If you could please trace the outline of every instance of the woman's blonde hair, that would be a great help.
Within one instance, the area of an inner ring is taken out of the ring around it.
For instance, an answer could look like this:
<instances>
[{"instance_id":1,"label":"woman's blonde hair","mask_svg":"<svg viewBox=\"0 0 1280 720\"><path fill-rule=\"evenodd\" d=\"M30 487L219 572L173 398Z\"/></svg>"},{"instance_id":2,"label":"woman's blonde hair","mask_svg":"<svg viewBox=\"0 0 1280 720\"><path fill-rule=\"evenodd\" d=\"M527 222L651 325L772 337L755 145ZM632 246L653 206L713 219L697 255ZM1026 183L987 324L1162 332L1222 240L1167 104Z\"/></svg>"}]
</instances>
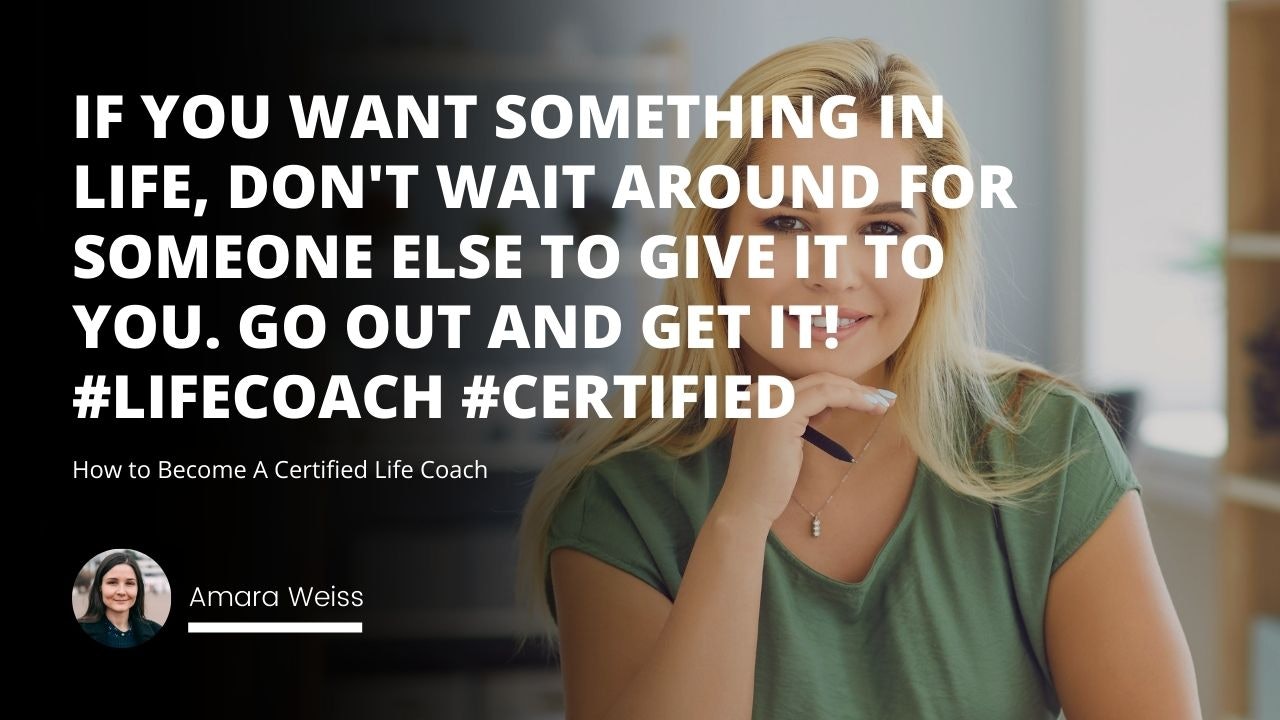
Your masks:
<instances>
[{"instance_id":1,"label":"woman's blonde hair","mask_svg":"<svg viewBox=\"0 0 1280 720\"><path fill-rule=\"evenodd\" d=\"M972 211L939 207L928 195L928 226L944 248L945 262L940 274L925 281L918 319L904 342L886 361L887 385L898 393L897 414L905 436L920 458L944 483L963 495L998 504L1018 504L1020 496L1062 468L1065 458L1046 467L990 466L972 451L994 428L1019 435L1050 387L1076 388L1038 366L985 349L984 310L978 244L971 231ZM586 468L627 452L654 446L678 458L698 452L733 429L734 420L690 414L685 419L624 418L611 410L614 419L579 424L566 436L556 457L537 477L523 514L519 535L517 596L550 646L555 647L555 632L546 598L548 532L555 509ZM728 108L728 95L812 97L815 105L836 94L857 97L859 117L878 117L882 95L939 95L923 71L902 55L887 53L871 40L829 39L798 45L776 53L747 70L720 98L720 109ZM645 350L634 373L649 376L746 374L739 352L727 347L724 324L719 323L713 349ZM941 138L913 137L921 163L932 173L944 165L969 166L969 147L948 106ZM742 171L751 159L751 139L699 138L686 161L693 178L709 165L724 164ZM720 288L704 256L698 278L667 280L661 302L679 307L722 303ZM698 205L676 213L675 236L719 234L727 212ZM1014 390L1003 400L993 391L992 380L1015 377ZM650 407L648 387L637 397L636 408ZM948 196L958 196L955 175L947 179Z\"/></svg>"}]
</instances>

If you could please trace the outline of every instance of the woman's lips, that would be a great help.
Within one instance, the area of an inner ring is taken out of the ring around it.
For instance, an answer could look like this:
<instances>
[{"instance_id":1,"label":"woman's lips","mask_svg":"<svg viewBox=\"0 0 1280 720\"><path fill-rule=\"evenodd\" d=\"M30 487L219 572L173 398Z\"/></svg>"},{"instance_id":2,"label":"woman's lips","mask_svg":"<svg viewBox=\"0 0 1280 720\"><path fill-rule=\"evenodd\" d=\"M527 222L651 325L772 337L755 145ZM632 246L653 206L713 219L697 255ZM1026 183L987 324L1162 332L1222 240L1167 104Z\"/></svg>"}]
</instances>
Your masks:
<instances>
[{"instance_id":1,"label":"woman's lips","mask_svg":"<svg viewBox=\"0 0 1280 720\"><path fill-rule=\"evenodd\" d=\"M842 341L855 334L875 316L864 315L851 325L839 328L833 333L828 332L827 328L823 328L816 325L811 325L811 337L815 346L823 346L827 338L834 338L838 341ZM786 319L795 329L797 333L801 333L800 320L796 315L786 314Z\"/></svg>"}]
</instances>

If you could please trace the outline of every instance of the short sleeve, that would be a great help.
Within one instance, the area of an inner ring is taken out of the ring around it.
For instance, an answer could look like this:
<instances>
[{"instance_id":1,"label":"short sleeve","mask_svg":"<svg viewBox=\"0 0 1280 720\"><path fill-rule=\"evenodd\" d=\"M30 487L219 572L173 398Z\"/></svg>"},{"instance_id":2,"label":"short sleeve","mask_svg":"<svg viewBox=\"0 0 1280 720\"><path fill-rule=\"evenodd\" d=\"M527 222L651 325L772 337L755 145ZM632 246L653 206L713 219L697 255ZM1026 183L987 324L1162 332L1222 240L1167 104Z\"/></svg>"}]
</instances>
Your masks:
<instances>
[{"instance_id":1,"label":"short sleeve","mask_svg":"<svg viewBox=\"0 0 1280 720\"><path fill-rule=\"evenodd\" d=\"M1071 453L1075 457L1064 472L1060 509L1054 546L1051 573L1056 571L1100 526L1124 494L1131 489L1141 492L1141 487L1123 447L1110 423L1097 405L1081 398L1075 398L1071 406Z\"/></svg>"},{"instance_id":2,"label":"short sleeve","mask_svg":"<svg viewBox=\"0 0 1280 720\"><path fill-rule=\"evenodd\" d=\"M655 507L654 494L661 489L661 479L649 473L618 473L615 468L597 466L588 469L578 479L553 514L548 537L546 594L552 617L557 619L549 565L551 551L565 546L586 553L639 579L671 598L673 593L664 577L663 561L655 554L661 552L665 534L663 513Z\"/></svg>"}]
</instances>

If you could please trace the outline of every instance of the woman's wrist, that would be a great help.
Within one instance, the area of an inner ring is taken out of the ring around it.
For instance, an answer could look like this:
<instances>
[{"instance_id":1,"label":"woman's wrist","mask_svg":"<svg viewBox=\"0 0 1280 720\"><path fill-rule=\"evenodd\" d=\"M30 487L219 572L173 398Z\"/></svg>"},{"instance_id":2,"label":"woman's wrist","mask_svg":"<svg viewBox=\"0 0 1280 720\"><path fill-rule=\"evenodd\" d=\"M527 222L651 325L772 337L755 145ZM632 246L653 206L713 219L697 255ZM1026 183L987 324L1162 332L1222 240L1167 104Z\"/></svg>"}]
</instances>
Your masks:
<instances>
[{"instance_id":1,"label":"woman's wrist","mask_svg":"<svg viewBox=\"0 0 1280 720\"><path fill-rule=\"evenodd\" d=\"M709 513L703 527L704 531L709 529L746 540L757 540L762 543L766 540L773 521L758 514L728 505L721 501L717 501Z\"/></svg>"}]
</instances>

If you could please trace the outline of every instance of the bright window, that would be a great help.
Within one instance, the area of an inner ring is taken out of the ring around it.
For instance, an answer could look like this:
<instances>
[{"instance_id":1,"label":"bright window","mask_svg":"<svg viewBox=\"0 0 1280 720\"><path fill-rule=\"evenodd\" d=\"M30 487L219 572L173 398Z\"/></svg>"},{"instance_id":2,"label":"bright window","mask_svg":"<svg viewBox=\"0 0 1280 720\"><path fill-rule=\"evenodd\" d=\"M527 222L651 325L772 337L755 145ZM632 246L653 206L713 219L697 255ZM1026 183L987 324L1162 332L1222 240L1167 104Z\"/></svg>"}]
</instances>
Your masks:
<instances>
[{"instance_id":1,"label":"bright window","mask_svg":"<svg viewBox=\"0 0 1280 720\"><path fill-rule=\"evenodd\" d=\"M1171 0L1156 7L1143 4L1094 0L1085 14L1083 177L1084 360L1088 384L1100 388L1136 388L1142 392L1140 437L1150 445L1216 457L1225 447L1222 416L1225 378L1225 296L1218 257L1225 238L1225 52L1222 2L1206 0Z\"/></svg>"}]
</instances>

